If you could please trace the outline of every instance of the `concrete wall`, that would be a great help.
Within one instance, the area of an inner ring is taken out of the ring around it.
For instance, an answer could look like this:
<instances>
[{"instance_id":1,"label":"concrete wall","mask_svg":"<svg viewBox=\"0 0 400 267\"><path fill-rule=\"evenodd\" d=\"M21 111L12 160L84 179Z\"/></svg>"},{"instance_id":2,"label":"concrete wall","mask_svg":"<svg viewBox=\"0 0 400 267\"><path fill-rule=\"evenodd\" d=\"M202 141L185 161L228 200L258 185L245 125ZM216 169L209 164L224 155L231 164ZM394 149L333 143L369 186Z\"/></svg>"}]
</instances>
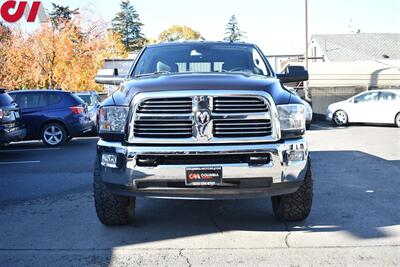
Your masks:
<instances>
[{"instance_id":1,"label":"concrete wall","mask_svg":"<svg viewBox=\"0 0 400 267\"><path fill-rule=\"evenodd\" d=\"M314 115L315 120L324 120L326 111L328 106L333 103L345 100L357 94L367 90L367 87L328 87L324 88L318 87L311 87L310 90Z\"/></svg>"}]
</instances>

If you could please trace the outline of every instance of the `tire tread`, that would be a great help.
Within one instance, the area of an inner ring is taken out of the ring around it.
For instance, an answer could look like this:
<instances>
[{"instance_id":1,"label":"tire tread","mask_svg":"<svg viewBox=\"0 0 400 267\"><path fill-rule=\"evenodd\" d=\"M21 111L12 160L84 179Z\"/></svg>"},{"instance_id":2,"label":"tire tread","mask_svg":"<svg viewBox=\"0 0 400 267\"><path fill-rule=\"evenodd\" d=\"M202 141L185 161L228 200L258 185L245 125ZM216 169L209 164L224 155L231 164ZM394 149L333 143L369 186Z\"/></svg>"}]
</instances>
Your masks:
<instances>
[{"instance_id":1,"label":"tire tread","mask_svg":"<svg viewBox=\"0 0 400 267\"><path fill-rule=\"evenodd\" d=\"M99 156L96 156L96 160L94 174L94 196L96 212L99 219L102 224L109 226L117 226L130 224L133 222L134 218L135 198L131 197L119 196L111 193L106 187L100 178L100 161Z\"/></svg>"},{"instance_id":2,"label":"tire tread","mask_svg":"<svg viewBox=\"0 0 400 267\"><path fill-rule=\"evenodd\" d=\"M313 181L312 177L311 162L309 158L306 176L304 180L298 190L294 193L285 195L272 197L272 201L274 214L279 220L286 221L301 221L307 218L311 211L313 196Z\"/></svg>"}]
</instances>

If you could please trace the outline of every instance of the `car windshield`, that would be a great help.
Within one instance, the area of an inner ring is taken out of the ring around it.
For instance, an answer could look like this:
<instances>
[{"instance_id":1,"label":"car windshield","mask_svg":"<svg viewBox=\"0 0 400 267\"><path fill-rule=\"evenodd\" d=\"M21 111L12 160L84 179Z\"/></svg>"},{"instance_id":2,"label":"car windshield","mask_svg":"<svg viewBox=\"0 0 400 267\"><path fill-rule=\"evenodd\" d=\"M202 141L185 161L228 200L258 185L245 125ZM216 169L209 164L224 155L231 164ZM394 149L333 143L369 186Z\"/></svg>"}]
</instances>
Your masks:
<instances>
[{"instance_id":1,"label":"car windshield","mask_svg":"<svg viewBox=\"0 0 400 267\"><path fill-rule=\"evenodd\" d=\"M90 95L78 95L80 94L76 95L83 100L88 106L92 106L93 104L92 99Z\"/></svg>"},{"instance_id":2,"label":"car windshield","mask_svg":"<svg viewBox=\"0 0 400 267\"><path fill-rule=\"evenodd\" d=\"M228 73L244 73L254 75L264 75L269 76L270 72L268 66L264 61L258 50L251 46L232 44L214 44L201 43L197 44L170 45L150 47L145 50L138 61L134 70L133 76L141 76L154 74L173 73Z\"/></svg>"}]
</instances>

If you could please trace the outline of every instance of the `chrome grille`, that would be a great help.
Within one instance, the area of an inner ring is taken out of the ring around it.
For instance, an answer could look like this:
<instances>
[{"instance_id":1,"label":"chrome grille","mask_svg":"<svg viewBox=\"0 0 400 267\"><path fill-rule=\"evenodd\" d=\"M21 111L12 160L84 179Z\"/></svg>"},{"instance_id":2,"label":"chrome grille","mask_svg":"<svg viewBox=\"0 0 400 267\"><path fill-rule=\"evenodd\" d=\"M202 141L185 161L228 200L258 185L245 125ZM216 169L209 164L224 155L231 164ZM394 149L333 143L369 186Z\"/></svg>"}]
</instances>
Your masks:
<instances>
[{"instance_id":1,"label":"chrome grille","mask_svg":"<svg viewBox=\"0 0 400 267\"><path fill-rule=\"evenodd\" d=\"M155 138L187 138L192 136L192 120L175 120L161 121L158 119L149 119L143 120L135 121L134 132L135 137Z\"/></svg>"},{"instance_id":2,"label":"chrome grille","mask_svg":"<svg viewBox=\"0 0 400 267\"><path fill-rule=\"evenodd\" d=\"M262 99L255 97L216 97L213 101L213 113L248 113L267 112L268 110L266 103Z\"/></svg>"},{"instance_id":3,"label":"chrome grille","mask_svg":"<svg viewBox=\"0 0 400 267\"><path fill-rule=\"evenodd\" d=\"M183 90L178 91L144 92L137 95L133 102L135 112L130 125L130 131L129 142L139 144L182 144L182 145L262 142L271 142L279 140L280 136L279 129L276 125L277 111L273 100L269 94L263 91L241 90Z\"/></svg>"},{"instance_id":4,"label":"chrome grille","mask_svg":"<svg viewBox=\"0 0 400 267\"><path fill-rule=\"evenodd\" d=\"M213 127L213 136L220 138L247 137L260 137L267 136L271 135L272 131L272 124L270 120L214 120Z\"/></svg>"},{"instance_id":5,"label":"chrome grille","mask_svg":"<svg viewBox=\"0 0 400 267\"><path fill-rule=\"evenodd\" d=\"M154 113L171 114L175 114L188 113L192 112L192 99L187 97L183 98L172 98L156 99L152 99L146 100L141 103L138 108L138 113L149 114Z\"/></svg>"}]
</instances>

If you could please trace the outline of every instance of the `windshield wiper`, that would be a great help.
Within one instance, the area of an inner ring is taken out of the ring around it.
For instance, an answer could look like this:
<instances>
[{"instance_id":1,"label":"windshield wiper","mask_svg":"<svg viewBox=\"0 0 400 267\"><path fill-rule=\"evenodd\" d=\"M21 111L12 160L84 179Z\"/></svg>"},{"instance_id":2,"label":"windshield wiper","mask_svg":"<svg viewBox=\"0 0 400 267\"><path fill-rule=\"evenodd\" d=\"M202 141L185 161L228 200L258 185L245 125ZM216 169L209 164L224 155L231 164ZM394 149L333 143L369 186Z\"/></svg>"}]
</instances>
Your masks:
<instances>
[{"instance_id":1,"label":"windshield wiper","mask_svg":"<svg viewBox=\"0 0 400 267\"><path fill-rule=\"evenodd\" d=\"M174 72L166 71L155 71L157 72L149 73L141 74L133 76L136 78L137 77L143 77L156 75L169 74L173 73Z\"/></svg>"}]
</instances>

